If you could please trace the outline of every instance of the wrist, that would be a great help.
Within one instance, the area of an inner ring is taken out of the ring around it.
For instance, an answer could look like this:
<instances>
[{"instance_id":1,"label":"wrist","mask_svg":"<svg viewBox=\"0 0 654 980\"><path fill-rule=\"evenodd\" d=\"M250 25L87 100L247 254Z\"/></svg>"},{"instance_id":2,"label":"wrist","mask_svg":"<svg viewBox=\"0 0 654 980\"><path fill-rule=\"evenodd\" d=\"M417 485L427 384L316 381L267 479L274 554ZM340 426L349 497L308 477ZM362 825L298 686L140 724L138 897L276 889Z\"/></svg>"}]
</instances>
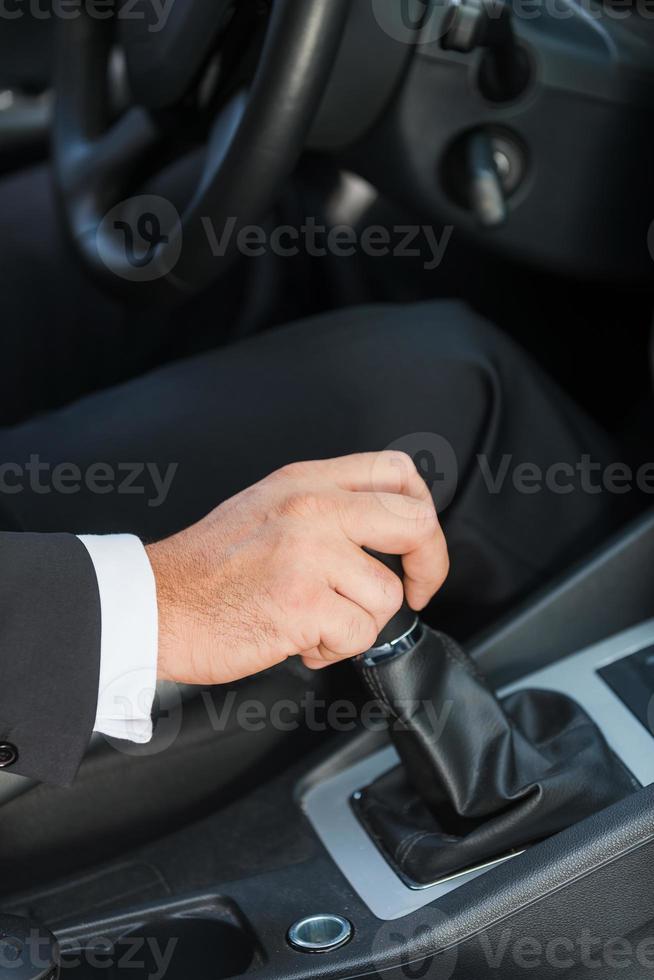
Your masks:
<instances>
[{"instance_id":1,"label":"wrist","mask_svg":"<svg viewBox=\"0 0 654 980\"><path fill-rule=\"evenodd\" d=\"M180 647L175 639L174 616L174 609L176 605L175 588L175 575L171 569L170 545L165 541L146 546L146 552L152 568L155 580L158 615L158 642L157 675L159 680L175 681L174 660L174 651Z\"/></svg>"}]
</instances>

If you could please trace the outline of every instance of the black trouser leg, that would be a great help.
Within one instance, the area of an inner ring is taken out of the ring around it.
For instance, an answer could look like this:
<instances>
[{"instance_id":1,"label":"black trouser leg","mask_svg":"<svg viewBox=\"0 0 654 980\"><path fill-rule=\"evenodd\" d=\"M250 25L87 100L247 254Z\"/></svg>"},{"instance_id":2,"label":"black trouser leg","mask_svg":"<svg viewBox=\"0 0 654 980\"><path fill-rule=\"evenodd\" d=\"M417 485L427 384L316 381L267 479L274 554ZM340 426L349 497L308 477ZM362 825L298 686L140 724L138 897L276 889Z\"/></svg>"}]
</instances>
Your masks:
<instances>
[{"instance_id":1,"label":"black trouser leg","mask_svg":"<svg viewBox=\"0 0 654 980\"><path fill-rule=\"evenodd\" d=\"M506 338L457 303L437 303L403 307L360 307L304 321L237 345L174 364L30 422L0 432L0 459L13 467L10 474L1 471L0 505L9 525L34 531L133 532L150 539L165 536L200 518L217 504L287 462L397 446L414 449L435 435L453 446L458 472L456 495L442 515L452 555L452 575L443 596L448 603L482 610L502 604L539 581L611 528L614 498L584 491L576 481L573 492L515 487L515 466L535 463L543 473L557 463L574 468L585 453L604 465L614 454L606 439ZM69 463L67 488L55 483L53 466ZM27 468L32 455L45 470L21 479L17 470Z\"/></svg>"}]
</instances>

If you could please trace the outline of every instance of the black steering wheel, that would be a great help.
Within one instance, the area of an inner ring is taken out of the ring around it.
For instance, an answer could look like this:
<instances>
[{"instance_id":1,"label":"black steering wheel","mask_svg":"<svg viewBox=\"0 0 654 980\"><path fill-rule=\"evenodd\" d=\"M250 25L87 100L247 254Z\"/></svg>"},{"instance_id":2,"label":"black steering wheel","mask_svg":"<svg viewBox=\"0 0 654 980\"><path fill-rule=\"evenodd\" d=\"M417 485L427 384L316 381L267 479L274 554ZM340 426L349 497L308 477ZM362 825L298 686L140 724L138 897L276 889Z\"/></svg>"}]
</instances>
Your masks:
<instances>
[{"instance_id":1,"label":"black steering wheel","mask_svg":"<svg viewBox=\"0 0 654 980\"><path fill-rule=\"evenodd\" d=\"M201 291L226 268L228 254L218 259L207 243L207 220L219 232L229 224L233 243L239 229L266 216L298 159L334 64L350 0L173 0L165 23L156 24L134 0L122 0L108 19L90 5L81 5L76 17L59 22L54 133L54 159L57 187L73 242L85 264L109 286L160 300ZM178 133L191 116L198 123L205 148L203 171L193 195L182 214L161 197L138 192L138 180L170 161L171 130ZM116 51L121 52L129 89L130 108L118 115L110 97L109 70ZM260 36L249 78L243 78L243 65L256 31ZM201 112L198 91L205 89ZM151 4L160 13L164 5Z\"/></svg>"}]
</instances>

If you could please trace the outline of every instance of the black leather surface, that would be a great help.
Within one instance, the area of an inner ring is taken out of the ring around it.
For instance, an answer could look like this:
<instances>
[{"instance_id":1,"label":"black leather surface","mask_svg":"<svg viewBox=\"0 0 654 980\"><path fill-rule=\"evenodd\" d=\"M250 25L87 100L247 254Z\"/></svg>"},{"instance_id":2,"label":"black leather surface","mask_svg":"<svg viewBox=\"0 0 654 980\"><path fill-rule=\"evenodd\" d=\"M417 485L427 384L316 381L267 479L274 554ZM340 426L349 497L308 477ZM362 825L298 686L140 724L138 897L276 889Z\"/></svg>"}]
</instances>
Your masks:
<instances>
[{"instance_id":1,"label":"black leather surface","mask_svg":"<svg viewBox=\"0 0 654 980\"><path fill-rule=\"evenodd\" d=\"M366 681L394 720L390 731L404 765L373 783L353 805L373 838L401 875L421 885L500 856L547 837L623 798L637 788L637 783L614 756L597 727L573 700L555 692L533 690L515 693L500 704L466 654L450 638L427 629L414 651L363 671Z\"/></svg>"}]
</instances>

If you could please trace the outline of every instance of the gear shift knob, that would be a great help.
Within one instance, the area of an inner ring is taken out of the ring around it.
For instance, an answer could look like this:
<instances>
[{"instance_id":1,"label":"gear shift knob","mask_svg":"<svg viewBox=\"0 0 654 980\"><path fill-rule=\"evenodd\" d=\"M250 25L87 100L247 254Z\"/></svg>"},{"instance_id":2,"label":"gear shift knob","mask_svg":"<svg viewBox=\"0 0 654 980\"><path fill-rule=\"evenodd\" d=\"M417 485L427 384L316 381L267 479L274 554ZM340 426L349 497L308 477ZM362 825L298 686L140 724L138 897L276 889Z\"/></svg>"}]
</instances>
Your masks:
<instances>
[{"instance_id":1,"label":"gear shift knob","mask_svg":"<svg viewBox=\"0 0 654 980\"><path fill-rule=\"evenodd\" d=\"M413 646L421 630L420 622L416 613L404 602L401 608L389 622L380 634L373 648L356 660L360 663L364 662L366 666L372 666L391 656L397 656L404 650ZM402 556L380 554L371 550L370 554L385 565L402 580L403 576Z\"/></svg>"}]
</instances>

